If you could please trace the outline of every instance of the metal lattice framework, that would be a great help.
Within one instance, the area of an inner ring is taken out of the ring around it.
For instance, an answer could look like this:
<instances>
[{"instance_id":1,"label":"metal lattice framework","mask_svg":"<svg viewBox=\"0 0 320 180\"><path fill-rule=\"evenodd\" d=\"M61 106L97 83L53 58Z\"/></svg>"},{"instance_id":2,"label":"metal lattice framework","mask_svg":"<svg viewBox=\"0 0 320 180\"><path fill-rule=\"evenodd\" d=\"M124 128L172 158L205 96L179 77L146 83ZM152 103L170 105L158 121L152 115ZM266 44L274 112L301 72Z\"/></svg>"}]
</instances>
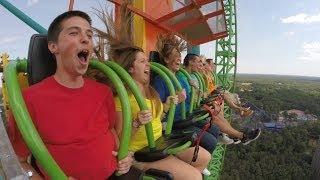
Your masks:
<instances>
[{"instance_id":1,"label":"metal lattice framework","mask_svg":"<svg viewBox=\"0 0 320 180\"><path fill-rule=\"evenodd\" d=\"M234 91L235 83L236 70L237 60L237 36L236 13L236 5L235 0L223 0L224 6L226 21L228 32L228 36L222 39L216 40L216 54L215 52L216 71L215 80L217 85L222 86L223 88L232 92ZM222 169L224 159L225 151L225 145L218 145L215 150L213 154L212 160L209 165L209 169L212 175L206 179L213 180L218 179ZM224 110L226 119L230 120L231 114L230 108L226 105Z\"/></svg>"}]
</instances>

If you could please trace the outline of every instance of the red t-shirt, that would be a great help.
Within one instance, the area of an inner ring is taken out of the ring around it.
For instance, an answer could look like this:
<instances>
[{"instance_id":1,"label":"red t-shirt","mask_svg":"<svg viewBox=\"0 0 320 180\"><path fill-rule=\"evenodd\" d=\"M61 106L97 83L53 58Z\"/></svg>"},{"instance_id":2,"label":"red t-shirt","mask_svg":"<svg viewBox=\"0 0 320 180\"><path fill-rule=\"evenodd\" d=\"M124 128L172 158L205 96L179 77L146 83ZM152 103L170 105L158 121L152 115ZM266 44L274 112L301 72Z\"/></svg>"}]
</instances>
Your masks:
<instances>
[{"instance_id":1,"label":"red t-shirt","mask_svg":"<svg viewBox=\"0 0 320 180\"><path fill-rule=\"evenodd\" d=\"M111 151L115 150L115 141L114 136L110 129L114 127L115 113L115 107L111 91L107 86L85 78L83 87L74 89L68 88L60 85L52 76L25 90L23 94L26 104L35 126L49 151L55 160L67 176L71 176L78 179L105 179L112 175L115 170L117 162ZM14 123L14 120L10 119L9 125L10 137L15 150L18 156L27 157L30 153Z\"/></svg>"}]
</instances>

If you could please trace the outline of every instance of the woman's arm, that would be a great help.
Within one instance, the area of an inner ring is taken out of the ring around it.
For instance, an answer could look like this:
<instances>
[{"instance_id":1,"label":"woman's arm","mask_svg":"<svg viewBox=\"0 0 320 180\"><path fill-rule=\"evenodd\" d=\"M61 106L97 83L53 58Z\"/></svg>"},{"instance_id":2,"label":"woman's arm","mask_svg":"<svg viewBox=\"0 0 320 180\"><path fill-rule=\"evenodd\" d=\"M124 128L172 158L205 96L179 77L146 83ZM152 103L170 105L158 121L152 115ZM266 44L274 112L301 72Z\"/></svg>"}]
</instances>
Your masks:
<instances>
[{"instance_id":1,"label":"woman's arm","mask_svg":"<svg viewBox=\"0 0 320 180\"><path fill-rule=\"evenodd\" d=\"M123 122L122 112L121 111L117 111L116 114L115 129L116 134L118 138L118 142L121 137ZM131 136L132 137L136 132L138 128L132 127Z\"/></svg>"},{"instance_id":2,"label":"woman's arm","mask_svg":"<svg viewBox=\"0 0 320 180\"><path fill-rule=\"evenodd\" d=\"M173 95L175 96L168 96L165 103L163 103L163 110L165 113L169 110L171 103L171 102L175 104L176 106L179 102L179 98L178 95Z\"/></svg>"},{"instance_id":3,"label":"woman's arm","mask_svg":"<svg viewBox=\"0 0 320 180\"><path fill-rule=\"evenodd\" d=\"M138 129L141 128L142 125L146 124L152 120L152 114L150 110L146 110L138 112L137 118L132 122L132 126L131 137L134 136ZM121 138L122 128L123 119L122 116L122 112L118 111L116 113L115 130L118 137Z\"/></svg>"}]
</instances>

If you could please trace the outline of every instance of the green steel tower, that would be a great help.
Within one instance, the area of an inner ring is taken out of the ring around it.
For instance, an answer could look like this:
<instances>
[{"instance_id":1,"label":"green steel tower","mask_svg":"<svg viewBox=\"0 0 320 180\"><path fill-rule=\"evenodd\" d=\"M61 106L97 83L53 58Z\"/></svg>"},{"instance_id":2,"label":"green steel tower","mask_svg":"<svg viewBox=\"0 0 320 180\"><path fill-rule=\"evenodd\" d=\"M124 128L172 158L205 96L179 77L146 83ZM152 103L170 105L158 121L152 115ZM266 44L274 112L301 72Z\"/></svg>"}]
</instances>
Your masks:
<instances>
[{"instance_id":1,"label":"green steel tower","mask_svg":"<svg viewBox=\"0 0 320 180\"><path fill-rule=\"evenodd\" d=\"M236 70L237 60L237 36L236 13L236 5L235 0L223 0L226 20L226 24L228 31L228 36L222 39L217 40L216 43L215 61L217 66L216 65L215 83L223 88L232 92L234 91L235 83ZM219 179L222 168L224 159L225 151L225 145L218 145L214 151L212 161L210 162L209 169L212 174L206 179L213 180ZM229 107L225 106L225 115L226 119L230 120L231 114Z\"/></svg>"}]
</instances>

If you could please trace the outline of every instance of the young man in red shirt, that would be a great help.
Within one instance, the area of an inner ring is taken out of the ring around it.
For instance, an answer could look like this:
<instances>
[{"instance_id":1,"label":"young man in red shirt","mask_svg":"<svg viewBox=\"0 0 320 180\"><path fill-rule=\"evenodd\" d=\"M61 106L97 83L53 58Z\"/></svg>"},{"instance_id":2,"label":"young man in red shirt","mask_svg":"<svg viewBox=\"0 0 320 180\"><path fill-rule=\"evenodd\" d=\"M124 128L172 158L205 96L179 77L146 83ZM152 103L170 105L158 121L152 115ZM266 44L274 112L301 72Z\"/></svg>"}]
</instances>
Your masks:
<instances>
[{"instance_id":1,"label":"young man in red shirt","mask_svg":"<svg viewBox=\"0 0 320 180\"><path fill-rule=\"evenodd\" d=\"M54 55L57 62L57 68L55 74L30 87L23 92L24 99L34 123L44 143L55 160L69 178L70 179L108 179L117 169L120 174L128 172L132 163L132 157L129 156L117 163L116 156L116 137L114 128L115 112L115 108L111 91L107 86L88 79L82 78L88 67L90 56L93 51L93 47L91 21L90 17L85 13L80 11L69 11L58 16L51 24L48 31L48 48ZM26 171L32 170L34 174L33 179L41 178L26 161L30 153L14 123L14 121L11 117L9 125L10 137L16 153ZM50 179L40 167L40 169L46 179Z\"/></svg>"}]
</instances>

